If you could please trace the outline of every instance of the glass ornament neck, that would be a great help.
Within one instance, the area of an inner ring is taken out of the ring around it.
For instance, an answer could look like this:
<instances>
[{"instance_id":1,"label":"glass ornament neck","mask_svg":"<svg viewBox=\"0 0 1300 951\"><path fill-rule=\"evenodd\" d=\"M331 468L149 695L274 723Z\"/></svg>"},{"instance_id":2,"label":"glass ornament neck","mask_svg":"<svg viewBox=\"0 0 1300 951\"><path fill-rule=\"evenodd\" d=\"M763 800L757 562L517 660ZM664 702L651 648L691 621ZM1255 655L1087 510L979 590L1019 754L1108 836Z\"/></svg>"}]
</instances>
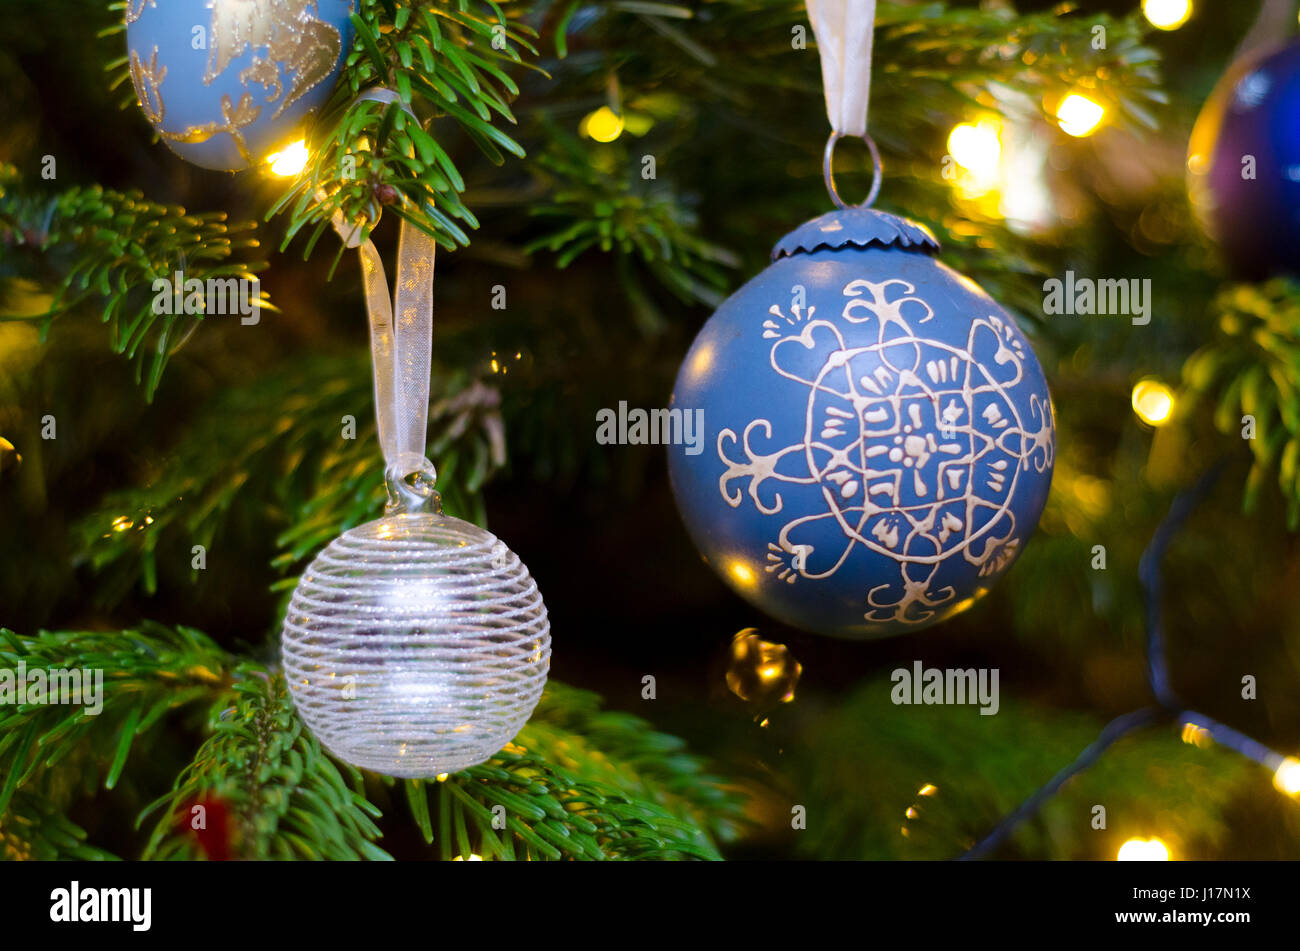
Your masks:
<instances>
[{"instance_id":1,"label":"glass ornament neck","mask_svg":"<svg viewBox=\"0 0 1300 951\"><path fill-rule=\"evenodd\" d=\"M385 515L420 514L442 515L441 495L435 489L436 471L432 463L422 455L411 453L401 453L386 467L385 478L388 500L385 509Z\"/></svg>"}]
</instances>

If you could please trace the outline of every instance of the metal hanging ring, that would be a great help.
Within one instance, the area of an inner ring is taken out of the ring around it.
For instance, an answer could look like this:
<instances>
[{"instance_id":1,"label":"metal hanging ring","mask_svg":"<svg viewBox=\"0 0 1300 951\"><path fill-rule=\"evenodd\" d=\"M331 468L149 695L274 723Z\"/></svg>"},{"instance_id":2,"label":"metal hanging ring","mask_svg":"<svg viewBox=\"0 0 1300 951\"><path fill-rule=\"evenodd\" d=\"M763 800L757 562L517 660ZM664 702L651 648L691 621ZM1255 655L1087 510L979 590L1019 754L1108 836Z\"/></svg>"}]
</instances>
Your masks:
<instances>
[{"instance_id":1,"label":"metal hanging ring","mask_svg":"<svg viewBox=\"0 0 1300 951\"><path fill-rule=\"evenodd\" d=\"M836 143L844 134L833 130L825 146L823 167L825 184L831 198L837 207L843 209L851 207L868 208L873 204L880 191L882 180L882 161L877 147L870 135L864 133L860 137L868 147L873 162L873 176L871 188L865 200L857 206L850 206L841 198L835 184L833 168L833 156Z\"/></svg>"}]
</instances>

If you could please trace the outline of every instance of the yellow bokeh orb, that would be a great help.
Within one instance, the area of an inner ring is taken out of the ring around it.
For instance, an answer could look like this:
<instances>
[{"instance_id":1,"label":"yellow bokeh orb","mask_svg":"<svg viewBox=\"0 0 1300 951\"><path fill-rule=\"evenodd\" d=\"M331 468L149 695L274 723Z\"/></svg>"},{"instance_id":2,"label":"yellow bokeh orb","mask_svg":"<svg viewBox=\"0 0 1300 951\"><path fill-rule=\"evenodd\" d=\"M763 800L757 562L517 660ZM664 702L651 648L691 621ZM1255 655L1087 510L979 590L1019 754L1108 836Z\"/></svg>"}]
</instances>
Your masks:
<instances>
[{"instance_id":1,"label":"yellow bokeh orb","mask_svg":"<svg viewBox=\"0 0 1300 951\"><path fill-rule=\"evenodd\" d=\"M598 142L607 143L614 141L621 135L624 129L624 121L623 117L607 106L603 106L584 117L579 128L580 133Z\"/></svg>"},{"instance_id":2,"label":"yellow bokeh orb","mask_svg":"<svg viewBox=\"0 0 1300 951\"><path fill-rule=\"evenodd\" d=\"M1132 407L1136 415L1146 424L1157 427L1164 425L1172 418L1175 405L1174 395L1166 385L1156 380L1148 379L1141 381L1134 386L1131 399Z\"/></svg>"},{"instance_id":3,"label":"yellow bokeh orb","mask_svg":"<svg viewBox=\"0 0 1300 951\"><path fill-rule=\"evenodd\" d=\"M1133 838L1126 841L1119 850L1117 856L1117 861L1170 861L1170 853L1166 844L1156 836L1149 839Z\"/></svg>"},{"instance_id":4,"label":"yellow bokeh orb","mask_svg":"<svg viewBox=\"0 0 1300 951\"><path fill-rule=\"evenodd\" d=\"M1099 125L1105 113L1104 106L1079 93L1071 93L1064 98L1057 107L1056 116L1062 130L1073 137L1085 137L1093 133Z\"/></svg>"},{"instance_id":5,"label":"yellow bokeh orb","mask_svg":"<svg viewBox=\"0 0 1300 951\"><path fill-rule=\"evenodd\" d=\"M309 155L305 140L299 140L268 156L267 160L272 174L282 177L295 177L305 168Z\"/></svg>"},{"instance_id":6,"label":"yellow bokeh orb","mask_svg":"<svg viewBox=\"0 0 1300 951\"><path fill-rule=\"evenodd\" d=\"M1280 791L1289 796L1300 794L1300 761L1292 757L1286 757L1274 773L1274 785Z\"/></svg>"},{"instance_id":7,"label":"yellow bokeh orb","mask_svg":"<svg viewBox=\"0 0 1300 951\"><path fill-rule=\"evenodd\" d=\"M1191 0L1144 0L1142 6L1143 12L1149 22L1159 29L1168 31L1177 29L1186 23L1193 13L1193 5Z\"/></svg>"},{"instance_id":8,"label":"yellow bokeh orb","mask_svg":"<svg viewBox=\"0 0 1300 951\"><path fill-rule=\"evenodd\" d=\"M977 174L987 174L996 172L1002 149L998 124L992 121L982 121L978 123L961 123L953 128L947 142L949 153L960 166Z\"/></svg>"}]
</instances>

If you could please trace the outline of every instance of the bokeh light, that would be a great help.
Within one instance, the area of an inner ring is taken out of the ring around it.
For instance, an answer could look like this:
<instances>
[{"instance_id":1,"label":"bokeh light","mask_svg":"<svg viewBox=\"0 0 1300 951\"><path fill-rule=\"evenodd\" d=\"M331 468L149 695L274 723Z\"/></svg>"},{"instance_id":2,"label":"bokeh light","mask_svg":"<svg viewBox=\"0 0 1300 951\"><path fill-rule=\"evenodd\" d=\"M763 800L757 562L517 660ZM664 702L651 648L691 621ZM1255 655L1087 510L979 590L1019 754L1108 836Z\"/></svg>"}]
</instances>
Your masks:
<instances>
[{"instance_id":1,"label":"bokeh light","mask_svg":"<svg viewBox=\"0 0 1300 951\"><path fill-rule=\"evenodd\" d=\"M964 169L982 179L996 180L1002 149L1000 137L1000 123L993 119L983 119L976 123L961 123L954 127L947 140L949 154Z\"/></svg>"},{"instance_id":2,"label":"bokeh light","mask_svg":"<svg viewBox=\"0 0 1300 951\"><path fill-rule=\"evenodd\" d=\"M1162 30L1174 30L1184 25L1191 16L1193 11L1193 6L1191 0L1144 0L1142 7L1144 15L1152 25Z\"/></svg>"},{"instance_id":3,"label":"bokeh light","mask_svg":"<svg viewBox=\"0 0 1300 951\"><path fill-rule=\"evenodd\" d=\"M1117 856L1117 861L1170 861L1170 853L1166 844L1156 836L1149 839L1133 838L1126 841L1119 850Z\"/></svg>"},{"instance_id":4,"label":"bokeh light","mask_svg":"<svg viewBox=\"0 0 1300 951\"><path fill-rule=\"evenodd\" d=\"M580 133L598 142L607 143L614 141L621 135L624 129L624 118L607 106L603 106L584 117L579 126Z\"/></svg>"},{"instance_id":5,"label":"bokeh light","mask_svg":"<svg viewBox=\"0 0 1300 951\"><path fill-rule=\"evenodd\" d=\"M282 177L295 177L304 169L309 157L309 153L305 141L301 139L268 156L267 160L272 174Z\"/></svg>"},{"instance_id":6,"label":"bokeh light","mask_svg":"<svg viewBox=\"0 0 1300 951\"><path fill-rule=\"evenodd\" d=\"M1280 791L1289 796L1295 796L1300 793L1300 760L1293 757L1286 757L1274 773L1274 785Z\"/></svg>"},{"instance_id":7,"label":"bokeh light","mask_svg":"<svg viewBox=\"0 0 1300 951\"><path fill-rule=\"evenodd\" d=\"M1078 93L1071 93L1064 98L1057 107L1056 116L1062 130L1073 137L1084 137L1093 133L1099 125L1105 113L1104 107L1088 97Z\"/></svg>"},{"instance_id":8,"label":"bokeh light","mask_svg":"<svg viewBox=\"0 0 1300 951\"><path fill-rule=\"evenodd\" d=\"M1153 379L1141 380L1134 386L1131 399L1133 411L1146 424L1157 427L1164 425L1172 418L1175 402L1172 391L1165 384Z\"/></svg>"}]
</instances>

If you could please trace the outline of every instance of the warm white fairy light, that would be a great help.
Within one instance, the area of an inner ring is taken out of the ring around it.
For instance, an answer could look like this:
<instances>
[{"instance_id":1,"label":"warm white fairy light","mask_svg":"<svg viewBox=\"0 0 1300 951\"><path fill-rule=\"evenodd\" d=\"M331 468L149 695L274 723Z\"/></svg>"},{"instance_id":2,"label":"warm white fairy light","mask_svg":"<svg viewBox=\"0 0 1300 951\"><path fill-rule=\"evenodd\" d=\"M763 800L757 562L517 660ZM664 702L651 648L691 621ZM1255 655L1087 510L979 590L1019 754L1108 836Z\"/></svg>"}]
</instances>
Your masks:
<instances>
[{"instance_id":1,"label":"warm white fairy light","mask_svg":"<svg viewBox=\"0 0 1300 951\"><path fill-rule=\"evenodd\" d=\"M580 133L600 143L608 143L618 139L624 130L625 125L623 117L607 106L603 106L584 117L580 124Z\"/></svg>"},{"instance_id":2,"label":"warm white fairy light","mask_svg":"<svg viewBox=\"0 0 1300 951\"><path fill-rule=\"evenodd\" d=\"M301 139L268 156L266 161L272 174L282 177L296 177L305 167L309 158L309 153L305 140Z\"/></svg>"},{"instance_id":3,"label":"warm white fairy light","mask_svg":"<svg viewBox=\"0 0 1300 951\"><path fill-rule=\"evenodd\" d=\"M1169 387L1157 380L1149 379L1140 381L1134 386L1131 396L1131 405L1136 415L1144 422L1154 427L1162 426L1172 418L1175 406L1175 400L1173 392Z\"/></svg>"},{"instance_id":4,"label":"warm white fairy light","mask_svg":"<svg viewBox=\"0 0 1300 951\"><path fill-rule=\"evenodd\" d=\"M1073 137L1085 137L1093 133L1099 125L1105 113L1105 107L1081 93L1071 93L1062 99L1056 110L1056 116L1062 130Z\"/></svg>"},{"instance_id":5,"label":"warm white fairy light","mask_svg":"<svg viewBox=\"0 0 1300 951\"><path fill-rule=\"evenodd\" d=\"M1001 124L995 119L987 118L974 123L964 122L954 127L947 140L949 153L957 164L981 181L996 183L999 163L1002 153L1002 145L1000 136Z\"/></svg>"},{"instance_id":6,"label":"warm white fairy light","mask_svg":"<svg viewBox=\"0 0 1300 951\"><path fill-rule=\"evenodd\" d=\"M1193 13L1193 7L1192 0L1143 0L1142 9L1145 16L1150 23L1159 29L1168 31L1177 29L1186 23Z\"/></svg>"},{"instance_id":7,"label":"warm white fairy light","mask_svg":"<svg viewBox=\"0 0 1300 951\"><path fill-rule=\"evenodd\" d=\"M1286 757L1279 765L1274 774L1274 784L1277 789L1288 796L1297 796L1300 792L1300 761L1293 757Z\"/></svg>"},{"instance_id":8,"label":"warm white fairy light","mask_svg":"<svg viewBox=\"0 0 1300 951\"><path fill-rule=\"evenodd\" d=\"M1156 836L1149 839L1132 838L1123 843L1117 854L1117 861L1170 861L1170 852L1167 845Z\"/></svg>"}]
</instances>

